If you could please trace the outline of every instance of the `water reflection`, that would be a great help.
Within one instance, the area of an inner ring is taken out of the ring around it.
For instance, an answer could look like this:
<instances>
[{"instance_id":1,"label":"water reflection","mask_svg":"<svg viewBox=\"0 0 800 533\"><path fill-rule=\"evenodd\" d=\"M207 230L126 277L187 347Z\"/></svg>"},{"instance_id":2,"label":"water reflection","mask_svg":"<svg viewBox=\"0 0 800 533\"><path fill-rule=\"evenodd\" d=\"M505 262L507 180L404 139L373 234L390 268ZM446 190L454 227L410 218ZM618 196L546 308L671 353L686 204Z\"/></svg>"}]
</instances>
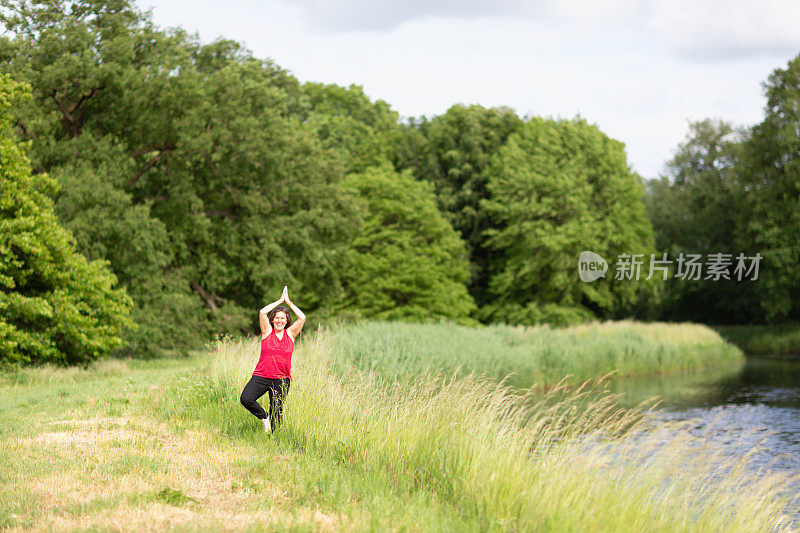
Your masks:
<instances>
[{"instance_id":1,"label":"water reflection","mask_svg":"<svg viewBox=\"0 0 800 533\"><path fill-rule=\"evenodd\" d=\"M608 389L622 395L617 402L626 407L635 406L648 399L656 397L661 399L660 410L651 421L652 427L657 427L662 421L688 421L691 433L723 455L733 458L749 456L752 467L764 473L777 472L800 476L800 359L762 356L748 358L746 363L733 367L681 375L620 379L609 384ZM794 520L794 525L800 525L800 487L794 484L786 489L793 502L787 510Z\"/></svg>"},{"instance_id":2,"label":"water reflection","mask_svg":"<svg viewBox=\"0 0 800 533\"><path fill-rule=\"evenodd\" d=\"M658 397L662 400L661 408L672 411L729 404L751 404L762 403L770 406L800 409L800 360L789 358L765 357L751 357L744 363L724 368L683 374L620 379L616 380L608 386L613 392L625 394L619 401L623 406L633 406L650 397Z\"/></svg>"},{"instance_id":3,"label":"water reflection","mask_svg":"<svg viewBox=\"0 0 800 533\"><path fill-rule=\"evenodd\" d=\"M684 374L675 374L616 379L610 383L608 388L616 394L622 394L617 402L626 407L633 407L650 398L661 400L660 407L667 409L680 409L700 406L717 405L726 401L728 384L736 382L742 374L746 366L743 362L733 366Z\"/></svg>"}]
</instances>

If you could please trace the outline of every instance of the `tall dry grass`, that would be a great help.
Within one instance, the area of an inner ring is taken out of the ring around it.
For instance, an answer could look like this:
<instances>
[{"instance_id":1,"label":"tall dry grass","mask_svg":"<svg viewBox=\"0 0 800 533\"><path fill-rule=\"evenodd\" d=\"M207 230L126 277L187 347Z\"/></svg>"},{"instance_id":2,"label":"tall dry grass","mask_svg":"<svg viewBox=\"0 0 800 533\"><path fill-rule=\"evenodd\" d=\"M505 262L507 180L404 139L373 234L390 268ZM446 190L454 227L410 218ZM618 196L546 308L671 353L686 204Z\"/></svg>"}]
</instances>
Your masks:
<instances>
[{"instance_id":1,"label":"tall dry grass","mask_svg":"<svg viewBox=\"0 0 800 533\"><path fill-rule=\"evenodd\" d=\"M362 483L369 484L372 478L390 479L398 492L413 494L425 490L459 511L459 520L478 529L565 531L770 531L788 528L779 491L788 480L778 475L757 475L748 468L747 461L724 458L680 426L648 428L639 412L618 408L611 397L590 393L591 383L576 390L553 389L532 406L529 400L513 393L508 384L474 376L427 372L414 376L408 372L395 382L382 379L374 372L344 371L334 364L336 345L344 337L323 332L298 344L293 363L294 381L288 395L283 426L273 437L322 460L333 461L362 473ZM182 393L165 396L164 415L204 418L236 438L256 439L259 424L237 401L254 367L258 345L256 338L217 343L203 369L181 384Z\"/></svg>"}]
</instances>

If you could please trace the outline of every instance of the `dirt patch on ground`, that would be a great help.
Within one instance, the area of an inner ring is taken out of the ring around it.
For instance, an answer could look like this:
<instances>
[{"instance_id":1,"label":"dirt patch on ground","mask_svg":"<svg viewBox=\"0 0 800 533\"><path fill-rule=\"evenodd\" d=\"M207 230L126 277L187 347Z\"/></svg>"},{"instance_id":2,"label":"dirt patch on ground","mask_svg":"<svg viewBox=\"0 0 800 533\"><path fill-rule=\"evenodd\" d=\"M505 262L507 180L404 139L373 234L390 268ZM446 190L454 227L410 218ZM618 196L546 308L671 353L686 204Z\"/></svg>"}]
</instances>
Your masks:
<instances>
[{"instance_id":1,"label":"dirt patch on ground","mask_svg":"<svg viewBox=\"0 0 800 533\"><path fill-rule=\"evenodd\" d=\"M43 433L33 438L34 443L44 445L67 445L71 444L84 445L103 443L114 441L133 439L138 434L122 429L111 431L67 431Z\"/></svg>"},{"instance_id":2,"label":"dirt patch on ground","mask_svg":"<svg viewBox=\"0 0 800 533\"><path fill-rule=\"evenodd\" d=\"M329 516L313 508L294 508L292 513L286 512L292 501L286 492L267 479L261 479L249 488L243 485L234 463L247 453L209 431L194 429L179 431L167 424L145 416L121 418L95 418L62 420L55 423L58 430L38 434L19 441L20 449L29 450L31 458L53 457L53 461L73 465L69 470L26 479L24 483L30 491L38 495L38 517L32 529L84 529L96 527L118 530L155 531L201 525L205 529L230 531L245 529L252 525L266 526L290 523L309 526L316 530L342 529L343 517ZM166 502L159 496L165 489L181 496L175 502Z\"/></svg>"},{"instance_id":3,"label":"dirt patch on ground","mask_svg":"<svg viewBox=\"0 0 800 533\"><path fill-rule=\"evenodd\" d=\"M29 444L61 446L66 445L75 445L84 446L122 440L127 440L142 436L141 432L128 427L128 420L121 418L98 417L89 419L78 419L62 420L54 423L58 426L71 426L71 428L58 431L41 433L25 439Z\"/></svg>"},{"instance_id":4,"label":"dirt patch on ground","mask_svg":"<svg viewBox=\"0 0 800 533\"><path fill-rule=\"evenodd\" d=\"M291 515L281 515L272 511L227 513L218 513L210 514L199 508L180 508L162 504L154 504L146 508L121 505L114 509L89 516L79 517L57 517L47 524L45 528L59 530L90 529L99 525L114 531L162 531L189 528L201 524L201 530L224 531L240 531L254 528L263 529L290 527L294 526L313 531L336 531L352 529L352 524L338 515L327 515L315 509L303 509Z\"/></svg>"}]
</instances>

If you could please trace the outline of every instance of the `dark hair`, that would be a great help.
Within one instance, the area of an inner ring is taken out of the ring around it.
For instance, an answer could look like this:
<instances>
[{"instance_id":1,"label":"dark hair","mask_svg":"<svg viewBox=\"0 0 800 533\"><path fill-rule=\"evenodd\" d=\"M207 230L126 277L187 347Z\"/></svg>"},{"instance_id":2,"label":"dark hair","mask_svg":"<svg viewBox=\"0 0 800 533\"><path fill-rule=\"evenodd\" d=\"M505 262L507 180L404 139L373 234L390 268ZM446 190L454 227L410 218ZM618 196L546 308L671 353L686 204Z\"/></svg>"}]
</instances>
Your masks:
<instances>
[{"instance_id":1,"label":"dark hair","mask_svg":"<svg viewBox=\"0 0 800 533\"><path fill-rule=\"evenodd\" d=\"M283 305L279 305L269 312L268 317L269 322L270 326L274 329L273 320L276 313L280 311L284 312L287 319L285 329L287 329L291 326L293 322L291 317L291 313L289 308Z\"/></svg>"}]
</instances>

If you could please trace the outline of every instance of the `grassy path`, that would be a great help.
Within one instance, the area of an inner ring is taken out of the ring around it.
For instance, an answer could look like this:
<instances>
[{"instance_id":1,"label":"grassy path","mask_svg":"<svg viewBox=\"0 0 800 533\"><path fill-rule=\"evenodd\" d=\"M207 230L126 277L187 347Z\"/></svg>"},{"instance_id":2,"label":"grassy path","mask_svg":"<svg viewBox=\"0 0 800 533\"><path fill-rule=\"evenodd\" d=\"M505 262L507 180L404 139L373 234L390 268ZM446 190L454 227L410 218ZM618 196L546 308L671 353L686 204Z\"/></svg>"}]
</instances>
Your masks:
<instances>
[{"instance_id":1,"label":"grassy path","mask_svg":"<svg viewBox=\"0 0 800 533\"><path fill-rule=\"evenodd\" d=\"M341 373L334 371L332 338L323 335L298 342L284 428L268 438L237 400L257 357L255 338L223 343L209 352L189 359L131 362L107 361L87 370L42 368L0 375L0 528L12 530L77 530L420 531L774 531L786 526L776 494L781 478L755 478L739 465L715 465L687 433L667 446L661 437L650 450L627 445L623 428L636 427L637 421L605 399L578 408L580 388L574 397L523 409L523 402L490 382L471 378L445 379L428 374L390 384L363 372Z\"/></svg>"},{"instance_id":2,"label":"grassy path","mask_svg":"<svg viewBox=\"0 0 800 533\"><path fill-rule=\"evenodd\" d=\"M393 479L366 479L359 465L312 455L278 438L268 439L253 424L247 436L233 439L199 421L166 420L156 415L160 395L195 367L195 359L132 363L108 362L88 371L53 369L23 372L22 383L4 382L0 392L0 527L15 530L84 529L159 530L174 528L225 530L385 529L392 523L403 523L411 529L462 529L457 510L444 506L424 489L411 494L396 492Z\"/></svg>"}]
</instances>

